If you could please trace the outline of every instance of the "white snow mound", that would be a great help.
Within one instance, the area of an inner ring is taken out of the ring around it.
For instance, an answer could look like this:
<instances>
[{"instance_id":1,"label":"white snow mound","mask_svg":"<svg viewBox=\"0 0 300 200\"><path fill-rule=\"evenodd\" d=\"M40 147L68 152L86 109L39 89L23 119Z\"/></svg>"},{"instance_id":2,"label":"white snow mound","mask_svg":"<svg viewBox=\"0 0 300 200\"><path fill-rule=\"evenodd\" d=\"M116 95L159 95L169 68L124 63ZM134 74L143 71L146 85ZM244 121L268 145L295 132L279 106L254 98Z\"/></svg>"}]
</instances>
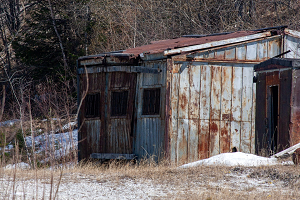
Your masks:
<instances>
[{"instance_id":1,"label":"white snow mound","mask_svg":"<svg viewBox=\"0 0 300 200\"><path fill-rule=\"evenodd\" d=\"M29 169L30 167L30 165L26 163L22 162L15 164L10 164L5 167L5 169L12 169L16 168L23 169Z\"/></svg>"},{"instance_id":2,"label":"white snow mound","mask_svg":"<svg viewBox=\"0 0 300 200\"><path fill-rule=\"evenodd\" d=\"M205 159L197 161L180 166L180 168L184 168L195 167L201 165L214 165L233 166L241 166L250 167L268 165L275 165L279 164L279 163L276 158L268 158L246 153L239 152L235 152L233 153L224 153Z\"/></svg>"}]
</instances>

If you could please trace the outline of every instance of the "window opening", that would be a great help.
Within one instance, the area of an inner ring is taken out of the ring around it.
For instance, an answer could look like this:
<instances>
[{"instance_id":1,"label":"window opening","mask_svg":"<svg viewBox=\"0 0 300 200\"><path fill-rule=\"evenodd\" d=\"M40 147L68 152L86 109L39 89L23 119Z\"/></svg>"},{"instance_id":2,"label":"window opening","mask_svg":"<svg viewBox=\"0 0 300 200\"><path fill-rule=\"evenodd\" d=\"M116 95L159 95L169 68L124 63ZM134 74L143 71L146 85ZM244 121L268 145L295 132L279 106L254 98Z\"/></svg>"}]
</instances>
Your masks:
<instances>
[{"instance_id":1,"label":"window opening","mask_svg":"<svg viewBox=\"0 0 300 200\"><path fill-rule=\"evenodd\" d=\"M89 118L100 117L100 108L101 104L100 97L100 93L97 93L93 94L87 94L85 98L85 117Z\"/></svg>"},{"instance_id":2,"label":"window opening","mask_svg":"<svg viewBox=\"0 0 300 200\"><path fill-rule=\"evenodd\" d=\"M143 96L143 109L142 114L145 115L155 115L159 114L160 108L160 88L154 88L150 89L144 89Z\"/></svg>"},{"instance_id":3,"label":"window opening","mask_svg":"<svg viewBox=\"0 0 300 200\"><path fill-rule=\"evenodd\" d=\"M128 91L116 91L111 93L111 116L126 116L127 112L128 93Z\"/></svg>"}]
</instances>

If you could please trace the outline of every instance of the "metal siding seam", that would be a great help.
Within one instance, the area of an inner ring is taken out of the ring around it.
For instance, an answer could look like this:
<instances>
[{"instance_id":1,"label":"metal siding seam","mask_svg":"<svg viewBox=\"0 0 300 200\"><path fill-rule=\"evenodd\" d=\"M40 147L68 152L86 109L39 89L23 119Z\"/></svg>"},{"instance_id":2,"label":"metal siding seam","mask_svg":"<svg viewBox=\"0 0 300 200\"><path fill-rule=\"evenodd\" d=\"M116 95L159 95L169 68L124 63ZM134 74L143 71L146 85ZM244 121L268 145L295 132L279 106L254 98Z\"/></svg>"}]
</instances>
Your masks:
<instances>
[{"instance_id":1,"label":"metal siding seam","mask_svg":"<svg viewBox=\"0 0 300 200\"><path fill-rule=\"evenodd\" d=\"M252 85L252 112L251 121L252 125L251 136L251 149L250 147L251 151L249 151L253 154L255 154L255 143L256 145L255 140L256 140L255 135L255 120L256 104L256 83L252 83L253 87ZM254 72L254 76L256 76L256 72Z\"/></svg>"}]
</instances>

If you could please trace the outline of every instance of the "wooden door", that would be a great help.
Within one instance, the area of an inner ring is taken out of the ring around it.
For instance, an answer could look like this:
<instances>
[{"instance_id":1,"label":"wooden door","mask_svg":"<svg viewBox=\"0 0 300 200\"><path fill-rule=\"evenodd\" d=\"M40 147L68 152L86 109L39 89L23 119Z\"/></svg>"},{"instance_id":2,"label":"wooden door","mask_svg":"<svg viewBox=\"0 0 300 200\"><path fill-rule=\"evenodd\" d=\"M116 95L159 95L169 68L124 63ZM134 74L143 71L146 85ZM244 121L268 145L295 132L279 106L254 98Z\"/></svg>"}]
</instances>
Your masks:
<instances>
[{"instance_id":1,"label":"wooden door","mask_svg":"<svg viewBox=\"0 0 300 200\"><path fill-rule=\"evenodd\" d=\"M105 111L106 119L106 153L129 154L133 152L133 120L135 96L136 75L135 73L117 72L109 73L106 74L108 85L106 90L107 96L105 104L106 106Z\"/></svg>"}]
</instances>

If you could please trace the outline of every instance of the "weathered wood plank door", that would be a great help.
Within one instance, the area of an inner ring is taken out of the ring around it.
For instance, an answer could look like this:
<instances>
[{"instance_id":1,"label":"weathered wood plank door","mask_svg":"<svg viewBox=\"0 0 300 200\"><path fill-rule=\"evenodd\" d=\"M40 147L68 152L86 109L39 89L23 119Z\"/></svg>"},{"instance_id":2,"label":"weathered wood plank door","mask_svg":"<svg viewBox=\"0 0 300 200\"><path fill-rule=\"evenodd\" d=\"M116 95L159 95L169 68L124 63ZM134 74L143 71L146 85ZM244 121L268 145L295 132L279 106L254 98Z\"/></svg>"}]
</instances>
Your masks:
<instances>
[{"instance_id":1,"label":"weathered wood plank door","mask_svg":"<svg viewBox=\"0 0 300 200\"><path fill-rule=\"evenodd\" d=\"M105 104L106 125L106 153L129 154L133 152L133 129L132 131L133 123L133 114L135 98L136 74L134 73L118 72L106 73L106 78L108 85L105 92L107 96Z\"/></svg>"}]
</instances>

